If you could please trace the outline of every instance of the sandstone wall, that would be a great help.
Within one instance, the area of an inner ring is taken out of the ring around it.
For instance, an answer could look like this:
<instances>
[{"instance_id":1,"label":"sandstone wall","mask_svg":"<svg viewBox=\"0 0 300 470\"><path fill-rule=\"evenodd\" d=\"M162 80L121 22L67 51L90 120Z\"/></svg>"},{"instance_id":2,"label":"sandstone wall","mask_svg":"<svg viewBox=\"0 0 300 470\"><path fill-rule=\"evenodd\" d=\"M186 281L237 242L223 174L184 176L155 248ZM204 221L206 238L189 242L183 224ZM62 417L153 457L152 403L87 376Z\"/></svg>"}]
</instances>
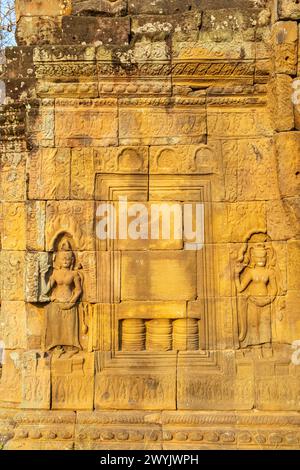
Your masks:
<instances>
[{"instance_id":1,"label":"sandstone wall","mask_svg":"<svg viewBox=\"0 0 300 470\"><path fill-rule=\"evenodd\" d=\"M1 250L0 277L1 293L0 338L3 348L0 387L0 437L5 449L196 449L299 448L300 366L295 341L300 340L299 163L300 156L299 71L298 55L300 3L293 0L72 0L17 0L17 47L7 49L2 75L6 83L6 100L1 109ZM119 197L128 196L129 203L204 204L204 247L200 250L185 250L187 240L99 240L96 235L96 209L102 201L118 205ZM54 277L72 290L73 300L66 307L48 297L43 285ZM72 331L72 347L79 331L80 352L74 355L72 348L54 350L48 344ZM72 266L61 270L62 252L72 253Z\"/></svg>"}]
</instances>

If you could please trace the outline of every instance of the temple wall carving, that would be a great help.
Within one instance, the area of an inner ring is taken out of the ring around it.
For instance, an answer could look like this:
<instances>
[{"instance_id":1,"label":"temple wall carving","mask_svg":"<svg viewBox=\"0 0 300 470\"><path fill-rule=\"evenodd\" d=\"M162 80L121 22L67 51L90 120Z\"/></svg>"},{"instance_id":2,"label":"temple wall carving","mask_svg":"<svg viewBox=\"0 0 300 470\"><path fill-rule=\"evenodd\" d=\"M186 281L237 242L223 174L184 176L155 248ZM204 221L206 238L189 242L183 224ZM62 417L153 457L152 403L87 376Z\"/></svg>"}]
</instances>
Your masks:
<instances>
[{"instance_id":1,"label":"temple wall carving","mask_svg":"<svg viewBox=\"0 0 300 470\"><path fill-rule=\"evenodd\" d=\"M6 85L6 97L0 109L0 149L1 153L0 198L1 251L0 256L0 444L6 449L206 449L299 448L300 442L300 275L300 119L299 38L300 4L291 0L213 0L50 0L17 0L17 46L8 48L0 74ZM153 236L154 221L160 231L167 212L173 221L179 217L179 235L175 230L167 236ZM187 236L187 210L201 218L201 234L192 239ZM109 238L100 237L103 212L116 214ZM131 237L120 236L125 204ZM132 216L139 212L139 224Z\"/></svg>"}]
</instances>

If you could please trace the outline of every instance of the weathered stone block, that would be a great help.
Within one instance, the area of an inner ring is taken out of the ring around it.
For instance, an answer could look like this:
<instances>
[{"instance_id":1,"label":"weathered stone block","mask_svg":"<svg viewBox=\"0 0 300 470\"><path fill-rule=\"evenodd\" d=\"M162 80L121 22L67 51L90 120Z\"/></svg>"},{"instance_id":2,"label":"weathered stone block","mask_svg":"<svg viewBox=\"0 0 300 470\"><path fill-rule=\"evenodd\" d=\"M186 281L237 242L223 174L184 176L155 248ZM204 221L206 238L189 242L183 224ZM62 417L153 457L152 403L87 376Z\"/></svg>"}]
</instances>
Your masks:
<instances>
[{"instance_id":1,"label":"weathered stone block","mask_svg":"<svg viewBox=\"0 0 300 470\"><path fill-rule=\"evenodd\" d=\"M70 187L71 191L71 197L75 199L92 199L94 195L94 182L96 170L95 171L94 152L94 148L80 148L72 150L71 167L71 183Z\"/></svg>"},{"instance_id":2,"label":"weathered stone block","mask_svg":"<svg viewBox=\"0 0 300 470\"><path fill-rule=\"evenodd\" d=\"M216 277L216 283L215 281L213 296L218 298L221 297L226 297L230 298L235 295L235 291L234 286L231 281L232 276L234 267L233 266L233 257L235 245L231 243L225 243L217 242L214 248Z\"/></svg>"},{"instance_id":3,"label":"weathered stone block","mask_svg":"<svg viewBox=\"0 0 300 470\"><path fill-rule=\"evenodd\" d=\"M58 409L75 410L73 409L89 410L93 409L94 383L94 353L81 353L69 359L60 358L52 362L51 389L51 399L52 409Z\"/></svg>"},{"instance_id":4,"label":"weathered stone block","mask_svg":"<svg viewBox=\"0 0 300 470\"><path fill-rule=\"evenodd\" d=\"M15 47L10 47L5 50L6 62L6 75L8 79L30 79L34 77L35 73L33 63L33 47L22 47L22 49Z\"/></svg>"},{"instance_id":5,"label":"weathered stone block","mask_svg":"<svg viewBox=\"0 0 300 470\"><path fill-rule=\"evenodd\" d=\"M218 142L210 142L210 145L193 145L163 146L150 146L150 174L164 174L177 173L182 175L185 174L201 174L205 175L218 173L221 164L220 159L221 158L220 154L221 150Z\"/></svg>"},{"instance_id":6,"label":"weathered stone block","mask_svg":"<svg viewBox=\"0 0 300 470\"><path fill-rule=\"evenodd\" d=\"M35 102L28 108L27 113L27 133L28 143L31 149L41 147L54 147L55 130L54 109L54 100L45 100L47 99Z\"/></svg>"},{"instance_id":7,"label":"weathered stone block","mask_svg":"<svg viewBox=\"0 0 300 470\"><path fill-rule=\"evenodd\" d=\"M257 41L255 45L256 47L256 62L254 82L256 84L265 84L269 83L270 77L274 70L274 66L273 59L274 53L272 49L272 44L269 40L269 37L265 40L261 41Z\"/></svg>"},{"instance_id":8,"label":"weathered stone block","mask_svg":"<svg viewBox=\"0 0 300 470\"><path fill-rule=\"evenodd\" d=\"M72 0L51 0L51 2L44 0L16 0L16 12L17 20L22 16L59 16L68 14L71 10L71 6Z\"/></svg>"},{"instance_id":9,"label":"weathered stone block","mask_svg":"<svg viewBox=\"0 0 300 470\"><path fill-rule=\"evenodd\" d=\"M81 266L80 271L83 278L83 285L84 283L83 293L80 299L84 302L90 302L92 303L96 301L97 276L96 253L92 251L82 251L76 252L74 254L78 264Z\"/></svg>"},{"instance_id":10,"label":"weathered stone block","mask_svg":"<svg viewBox=\"0 0 300 470\"><path fill-rule=\"evenodd\" d=\"M55 62L64 64L65 68L68 69L67 64L64 62L71 60L81 62L88 62L87 66L88 65L95 60L95 47L82 45L71 45L73 46L63 45L61 46L57 45L56 47L48 46L43 46L35 47L33 56L35 64L40 65L41 62L44 66L45 65L50 62L50 63ZM51 72L50 76L53 76L53 73L57 71L56 68L49 71ZM74 77L74 73L71 73L70 77ZM56 63L59 72L61 70ZM76 64L71 64L76 67Z\"/></svg>"},{"instance_id":11,"label":"weathered stone block","mask_svg":"<svg viewBox=\"0 0 300 470\"><path fill-rule=\"evenodd\" d=\"M49 264L49 257L48 253L44 252L27 252L25 258L25 294L25 298L27 302L39 302L42 295L41 288L41 269L42 269Z\"/></svg>"},{"instance_id":12,"label":"weathered stone block","mask_svg":"<svg viewBox=\"0 0 300 470\"><path fill-rule=\"evenodd\" d=\"M228 410L237 409L245 410L252 409L254 401L254 377L252 364L248 363L232 368L230 374L230 364L235 364L234 352L229 351L218 352L218 361L224 372L226 371L226 377L219 371L212 374L205 374L205 370L200 371L190 358L183 356L179 358L178 371L178 404L181 409L210 409L212 405L216 409Z\"/></svg>"},{"instance_id":13,"label":"weathered stone block","mask_svg":"<svg viewBox=\"0 0 300 470\"><path fill-rule=\"evenodd\" d=\"M26 153L17 153L19 152L11 153L6 152L1 154L1 158L0 193L2 201L11 201L18 202L24 201L25 197L26 188L25 177L26 157Z\"/></svg>"},{"instance_id":14,"label":"weathered stone block","mask_svg":"<svg viewBox=\"0 0 300 470\"><path fill-rule=\"evenodd\" d=\"M299 304L300 298L299 290L289 290L286 296L283 297L280 305L279 320L276 324L277 328L277 338L278 342L288 344L288 351L289 355L286 359L291 358L293 351L289 345L298 340L300 336L300 322L299 317L296 312ZM294 395L293 404L299 406L299 399L296 399L296 395ZM298 268L294 269L292 268L290 273L297 273ZM291 256L295 250L293 248L289 250ZM293 395L292 387L289 387L289 392ZM298 247L294 247L297 251L296 257L298 258ZM286 360L286 363L292 365L290 361ZM295 373L298 370L296 365ZM290 274L288 274L288 278L290 278ZM281 406L285 406L282 402Z\"/></svg>"},{"instance_id":15,"label":"weathered stone block","mask_svg":"<svg viewBox=\"0 0 300 470\"><path fill-rule=\"evenodd\" d=\"M289 241L287 245L288 251L288 257L287 261L288 271L287 276L288 274L288 289L291 290L300 291L300 242L295 240L296 241Z\"/></svg>"},{"instance_id":16,"label":"weathered stone block","mask_svg":"<svg viewBox=\"0 0 300 470\"><path fill-rule=\"evenodd\" d=\"M40 305L35 305L27 302L26 307L26 320L27 338L28 350L42 350L44 339L44 307Z\"/></svg>"},{"instance_id":17,"label":"weathered stone block","mask_svg":"<svg viewBox=\"0 0 300 470\"><path fill-rule=\"evenodd\" d=\"M118 132L117 125L117 102L115 99L99 100L67 100L58 99L55 111L55 122L57 145L62 147L73 146L97 146L116 145Z\"/></svg>"},{"instance_id":18,"label":"weathered stone block","mask_svg":"<svg viewBox=\"0 0 300 470\"><path fill-rule=\"evenodd\" d=\"M11 203L3 203L2 208L3 213L2 240L2 249L7 250L25 250L26 242L26 226L25 203Z\"/></svg>"},{"instance_id":19,"label":"weathered stone block","mask_svg":"<svg viewBox=\"0 0 300 470\"><path fill-rule=\"evenodd\" d=\"M150 145L199 144L204 142L206 133L206 113L202 106L196 106L184 111L179 107L170 107L168 102L163 106L151 106L135 107L133 100L121 106L119 117L120 121L119 136L121 145L135 144ZM173 114L171 118L170 109L173 109Z\"/></svg>"},{"instance_id":20,"label":"weathered stone block","mask_svg":"<svg viewBox=\"0 0 300 470\"><path fill-rule=\"evenodd\" d=\"M2 301L1 305L0 322L0 341L3 341L4 347L11 350L18 349L26 349L27 345L26 318L25 303L21 301Z\"/></svg>"},{"instance_id":21,"label":"weathered stone block","mask_svg":"<svg viewBox=\"0 0 300 470\"><path fill-rule=\"evenodd\" d=\"M148 301L144 302L138 301L125 301L118 304L117 309L117 315L119 319L132 318L150 319L163 317L166 318L171 318L175 319L180 318L186 318L186 303L182 301L180 302L162 302Z\"/></svg>"},{"instance_id":22,"label":"weathered stone block","mask_svg":"<svg viewBox=\"0 0 300 470\"><path fill-rule=\"evenodd\" d=\"M205 41L201 41L201 39L189 41L179 40L176 37L172 42L173 47L172 52L173 61L175 64L177 60L184 60L192 59L196 60L211 59L224 59L223 67L224 69L224 75L229 73L231 69L230 68L226 58L238 61L234 64L236 69L243 65L244 69L247 69L245 63L243 63L243 59L255 59L255 45L250 41L244 41L242 45L234 41L222 42L218 42L208 39ZM221 69L209 64L212 70L212 74L216 74ZM180 65L183 69L183 64ZM249 71L252 69L249 66ZM259 42L257 46L261 45ZM251 63L247 65L252 65ZM174 71L176 74L176 69Z\"/></svg>"},{"instance_id":23,"label":"weathered stone block","mask_svg":"<svg viewBox=\"0 0 300 470\"><path fill-rule=\"evenodd\" d=\"M233 8L237 8L242 10L249 8L263 8L267 6L269 0L199 0L199 5L201 9L216 9Z\"/></svg>"},{"instance_id":24,"label":"weathered stone block","mask_svg":"<svg viewBox=\"0 0 300 470\"><path fill-rule=\"evenodd\" d=\"M7 99L18 101L22 99L26 99L30 100L36 98L36 94L35 90L36 80L33 78L28 78L20 79L8 78L5 82L5 95Z\"/></svg>"},{"instance_id":25,"label":"weathered stone block","mask_svg":"<svg viewBox=\"0 0 300 470\"><path fill-rule=\"evenodd\" d=\"M97 173L126 174L132 175L139 174L147 175L149 170L148 167L148 147L144 146L136 147L138 146L120 146L117 148L100 148L95 150L95 169ZM120 176L120 181L123 179Z\"/></svg>"},{"instance_id":26,"label":"weathered stone block","mask_svg":"<svg viewBox=\"0 0 300 470\"><path fill-rule=\"evenodd\" d=\"M230 109L220 112L220 108L211 106L208 109L207 123L208 127L208 135L213 138L222 137L239 137L262 136L272 136L274 124L273 126L271 113L267 110L251 109L250 107L247 111L240 109ZM291 125L292 115L289 111L291 107L287 102L287 109L286 114L288 121L288 125Z\"/></svg>"},{"instance_id":27,"label":"weathered stone block","mask_svg":"<svg viewBox=\"0 0 300 470\"><path fill-rule=\"evenodd\" d=\"M187 34L191 37L193 31L198 32L201 25L201 12L191 12L175 15L167 15L162 17L161 15L154 15L136 16L132 17L131 30L135 37L145 37L150 38L153 40L163 39L176 31L176 36Z\"/></svg>"},{"instance_id":28,"label":"weathered stone block","mask_svg":"<svg viewBox=\"0 0 300 470\"><path fill-rule=\"evenodd\" d=\"M108 369L96 374L95 393L95 406L96 410L103 409L133 409L158 410L163 407L167 409L175 409L176 395L176 377L174 373L175 355L165 357L165 363L169 364L168 372L160 370L156 367L152 368L143 367L140 371L134 370L136 365L139 363L137 359L129 365L127 360L121 369L118 370L118 374L113 373L113 371Z\"/></svg>"},{"instance_id":29,"label":"weathered stone block","mask_svg":"<svg viewBox=\"0 0 300 470\"><path fill-rule=\"evenodd\" d=\"M216 317L219 319L217 326L218 331L217 336L217 349L224 350L228 350L236 348L237 344L237 337L233 336L232 332L236 327L235 310L236 306L235 297L227 296L229 289L229 285L225 286L227 274L230 275L231 270L229 269L227 264L225 271L220 270L219 273L220 278L222 278L222 282L220 282L220 292L223 292L226 296L215 299L210 299L210 302L213 302L216 313ZM225 272L224 278L220 273Z\"/></svg>"},{"instance_id":30,"label":"weathered stone block","mask_svg":"<svg viewBox=\"0 0 300 470\"><path fill-rule=\"evenodd\" d=\"M41 149L32 153L28 163L28 195L29 199L68 199L70 190L70 149L42 148Z\"/></svg>"},{"instance_id":31,"label":"weathered stone block","mask_svg":"<svg viewBox=\"0 0 300 470\"><path fill-rule=\"evenodd\" d=\"M26 150L25 141L25 127L24 122L26 113L24 104L20 103L2 105L1 110L0 134L1 138L1 150L11 153L18 152L23 152ZM2 93L6 91L6 89L2 87Z\"/></svg>"},{"instance_id":32,"label":"weathered stone block","mask_svg":"<svg viewBox=\"0 0 300 470\"><path fill-rule=\"evenodd\" d=\"M26 206L26 246L28 250L43 251L45 248L45 231L46 209L46 201L27 201Z\"/></svg>"},{"instance_id":33,"label":"weathered stone block","mask_svg":"<svg viewBox=\"0 0 300 470\"><path fill-rule=\"evenodd\" d=\"M278 178L280 193L281 197L287 197L298 196L300 193L300 137L298 132L287 132L278 134L275 138L278 174Z\"/></svg>"},{"instance_id":34,"label":"weathered stone block","mask_svg":"<svg viewBox=\"0 0 300 470\"><path fill-rule=\"evenodd\" d=\"M299 370L296 365L291 364L289 357L286 357L285 361L283 360L279 363L269 361L264 363L262 360L256 367L256 388L255 392L256 398L256 407L261 410L299 410L300 406L299 395Z\"/></svg>"},{"instance_id":35,"label":"weathered stone block","mask_svg":"<svg viewBox=\"0 0 300 470\"><path fill-rule=\"evenodd\" d=\"M24 293L25 271L25 253L22 251L1 251L1 264L0 268L1 282L1 296L2 300L24 300Z\"/></svg>"},{"instance_id":36,"label":"weathered stone block","mask_svg":"<svg viewBox=\"0 0 300 470\"><path fill-rule=\"evenodd\" d=\"M40 16L33 17L29 16L21 16L18 22L16 33L16 39L19 46L43 45L52 44L60 44L62 37L62 17Z\"/></svg>"},{"instance_id":37,"label":"weathered stone block","mask_svg":"<svg viewBox=\"0 0 300 470\"><path fill-rule=\"evenodd\" d=\"M90 16L88 17L84 16L75 17L71 16L63 17L62 24L62 41L66 44L89 44L100 45L104 44L113 45L125 45L129 43L130 27L130 22L129 18L107 18Z\"/></svg>"},{"instance_id":38,"label":"weathered stone block","mask_svg":"<svg viewBox=\"0 0 300 470\"><path fill-rule=\"evenodd\" d=\"M242 34L245 40L254 40L256 28L259 26L267 26L270 22L271 13L267 10L243 8L231 8L231 4L229 8L219 9L210 9L204 8L203 21L201 32L206 40L209 38L218 41L227 41L233 38L238 34Z\"/></svg>"},{"instance_id":39,"label":"weathered stone block","mask_svg":"<svg viewBox=\"0 0 300 470\"><path fill-rule=\"evenodd\" d=\"M298 2L298 0L279 0L278 5L278 14L280 19L299 19L300 17L300 6Z\"/></svg>"},{"instance_id":40,"label":"weathered stone block","mask_svg":"<svg viewBox=\"0 0 300 470\"><path fill-rule=\"evenodd\" d=\"M183 2L180 0L155 0L151 2L146 2L143 0L132 0L128 2L128 10L129 14L137 15L144 14L152 14L165 15L170 14L183 13L189 11L193 9L197 9L199 5L199 0L190 0Z\"/></svg>"},{"instance_id":41,"label":"weathered stone block","mask_svg":"<svg viewBox=\"0 0 300 470\"><path fill-rule=\"evenodd\" d=\"M296 211L288 204L293 204L293 199L295 199L295 208L299 207L299 202L296 200L299 198L287 198L287 199L267 202L266 204L267 224L268 232L273 240L286 240L290 238L298 237L300 233L300 226L297 214L297 209Z\"/></svg>"},{"instance_id":42,"label":"weathered stone block","mask_svg":"<svg viewBox=\"0 0 300 470\"><path fill-rule=\"evenodd\" d=\"M73 0L72 5L72 13L76 15L89 15L93 14L95 16L99 15L100 16L121 16L126 14L127 10L127 6L128 0Z\"/></svg>"},{"instance_id":43,"label":"weathered stone block","mask_svg":"<svg viewBox=\"0 0 300 470\"><path fill-rule=\"evenodd\" d=\"M4 364L3 362L1 373L0 390L0 403L2 407L7 408L19 408L21 402L22 396L22 382L21 378L22 368L22 358L23 350L11 350L7 349L5 352Z\"/></svg>"},{"instance_id":44,"label":"weathered stone block","mask_svg":"<svg viewBox=\"0 0 300 470\"><path fill-rule=\"evenodd\" d=\"M295 125L295 129L298 130L300 129L300 78L298 77L293 80L292 87L293 88L292 93L292 99L291 97L293 104Z\"/></svg>"},{"instance_id":45,"label":"weathered stone block","mask_svg":"<svg viewBox=\"0 0 300 470\"><path fill-rule=\"evenodd\" d=\"M138 252L124 253L122 257L122 271L121 286L122 300L191 300L196 298L196 256L195 252L173 251L175 252Z\"/></svg>"},{"instance_id":46,"label":"weathered stone block","mask_svg":"<svg viewBox=\"0 0 300 470\"><path fill-rule=\"evenodd\" d=\"M97 302L102 303L120 303L120 281L121 257L121 253L116 251L97 251Z\"/></svg>"},{"instance_id":47,"label":"weathered stone block","mask_svg":"<svg viewBox=\"0 0 300 470\"><path fill-rule=\"evenodd\" d=\"M23 354L22 361L22 400L21 407L25 409L27 408L42 409L50 409L51 390L50 361L50 357L42 353L38 353L34 351L28 351Z\"/></svg>"},{"instance_id":48,"label":"weathered stone block","mask_svg":"<svg viewBox=\"0 0 300 470\"><path fill-rule=\"evenodd\" d=\"M298 48L297 44L298 38L298 26L296 22L283 21L285 22L278 22L274 25L272 30L273 40L273 44L275 55L275 69L277 73L280 73L294 75L296 74L297 66L297 58Z\"/></svg>"},{"instance_id":49,"label":"weathered stone block","mask_svg":"<svg viewBox=\"0 0 300 470\"><path fill-rule=\"evenodd\" d=\"M237 184L238 182L237 192L238 200L243 201L268 200L277 199L279 195L278 189L277 170L274 143L272 139L256 139L254 140L244 140L235 142L235 149L232 153L238 155L238 161Z\"/></svg>"},{"instance_id":50,"label":"weathered stone block","mask_svg":"<svg viewBox=\"0 0 300 470\"><path fill-rule=\"evenodd\" d=\"M96 149L90 148L85 148L73 149L72 153L71 176L71 196L75 199L92 199L94 197L102 199L94 186L95 178L102 173L119 174L121 175L134 173L137 174L141 173L144 174L148 172L148 147L122 147L114 148L110 148L100 148ZM108 196L104 187L101 187L100 189L105 201ZM125 177L120 177L120 183L123 183Z\"/></svg>"},{"instance_id":51,"label":"weathered stone block","mask_svg":"<svg viewBox=\"0 0 300 470\"><path fill-rule=\"evenodd\" d=\"M270 96L270 107L273 114L274 123L276 131L280 132L292 130L294 127L294 114L292 97L293 93L293 79L289 75L281 74L277 74L274 79L270 83L271 93L274 96Z\"/></svg>"},{"instance_id":52,"label":"weathered stone block","mask_svg":"<svg viewBox=\"0 0 300 470\"><path fill-rule=\"evenodd\" d=\"M214 242L216 243L229 242L243 242L251 232L265 232L267 223L266 216L266 205L264 201L258 201L248 202L231 203L227 204L221 203L213 203L213 215L212 219Z\"/></svg>"},{"instance_id":53,"label":"weathered stone block","mask_svg":"<svg viewBox=\"0 0 300 470\"><path fill-rule=\"evenodd\" d=\"M67 233L71 235L74 241L75 245L73 248L78 251L93 250L94 248L95 239L93 225L94 215L94 203L87 201L52 201L47 203L46 210L46 251L52 251L56 237L63 233Z\"/></svg>"}]
</instances>

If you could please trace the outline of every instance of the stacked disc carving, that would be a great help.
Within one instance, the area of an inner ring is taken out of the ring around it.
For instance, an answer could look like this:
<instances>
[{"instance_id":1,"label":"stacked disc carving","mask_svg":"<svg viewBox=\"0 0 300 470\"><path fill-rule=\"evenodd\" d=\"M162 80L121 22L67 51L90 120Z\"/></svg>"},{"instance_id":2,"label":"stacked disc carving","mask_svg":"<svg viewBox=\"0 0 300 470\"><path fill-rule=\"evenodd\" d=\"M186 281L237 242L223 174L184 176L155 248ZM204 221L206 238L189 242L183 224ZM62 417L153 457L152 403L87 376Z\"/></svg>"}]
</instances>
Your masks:
<instances>
[{"instance_id":1,"label":"stacked disc carving","mask_svg":"<svg viewBox=\"0 0 300 470\"><path fill-rule=\"evenodd\" d=\"M172 349L172 321L168 319L154 319L147 322L146 327L147 332L146 337L146 349L153 351L166 351Z\"/></svg>"},{"instance_id":2,"label":"stacked disc carving","mask_svg":"<svg viewBox=\"0 0 300 470\"><path fill-rule=\"evenodd\" d=\"M145 324L144 320L140 319L127 319L122 321L122 351L141 351L145 349Z\"/></svg>"},{"instance_id":3,"label":"stacked disc carving","mask_svg":"<svg viewBox=\"0 0 300 470\"><path fill-rule=\"evenodd\" d=\"M177 350L182 351L188 350L190 351L199 349L199 342L198 321L195 319L179 319L174 321L173 326L173 350Z\"/></svg>"}]
</instances>

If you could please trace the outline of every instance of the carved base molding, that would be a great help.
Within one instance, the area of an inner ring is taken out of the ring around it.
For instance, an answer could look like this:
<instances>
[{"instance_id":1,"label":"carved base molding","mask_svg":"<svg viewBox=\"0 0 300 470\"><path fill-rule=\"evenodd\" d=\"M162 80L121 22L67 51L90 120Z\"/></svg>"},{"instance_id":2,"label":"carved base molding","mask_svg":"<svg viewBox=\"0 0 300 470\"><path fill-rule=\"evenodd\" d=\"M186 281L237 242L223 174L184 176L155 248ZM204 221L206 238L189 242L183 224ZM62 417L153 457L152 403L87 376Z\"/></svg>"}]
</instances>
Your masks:
<instances>
[{"instance_id":1,"label":"carved base molding","mask_svg":"<svg viewBox=\"0 0 300 470\"><path fill-rule=\"evenodd\" d=\"M0 444L6 450L73 450L106 450L121 449L143 450L180 449L184 450L227 449L298 449L300 444L300 413L270 413L253 411L244 413L228 412L192 412L177 411L173 412L113 411L82 412L36 411L1 410L0 415Z\"/></svg>"}]
</instances>

